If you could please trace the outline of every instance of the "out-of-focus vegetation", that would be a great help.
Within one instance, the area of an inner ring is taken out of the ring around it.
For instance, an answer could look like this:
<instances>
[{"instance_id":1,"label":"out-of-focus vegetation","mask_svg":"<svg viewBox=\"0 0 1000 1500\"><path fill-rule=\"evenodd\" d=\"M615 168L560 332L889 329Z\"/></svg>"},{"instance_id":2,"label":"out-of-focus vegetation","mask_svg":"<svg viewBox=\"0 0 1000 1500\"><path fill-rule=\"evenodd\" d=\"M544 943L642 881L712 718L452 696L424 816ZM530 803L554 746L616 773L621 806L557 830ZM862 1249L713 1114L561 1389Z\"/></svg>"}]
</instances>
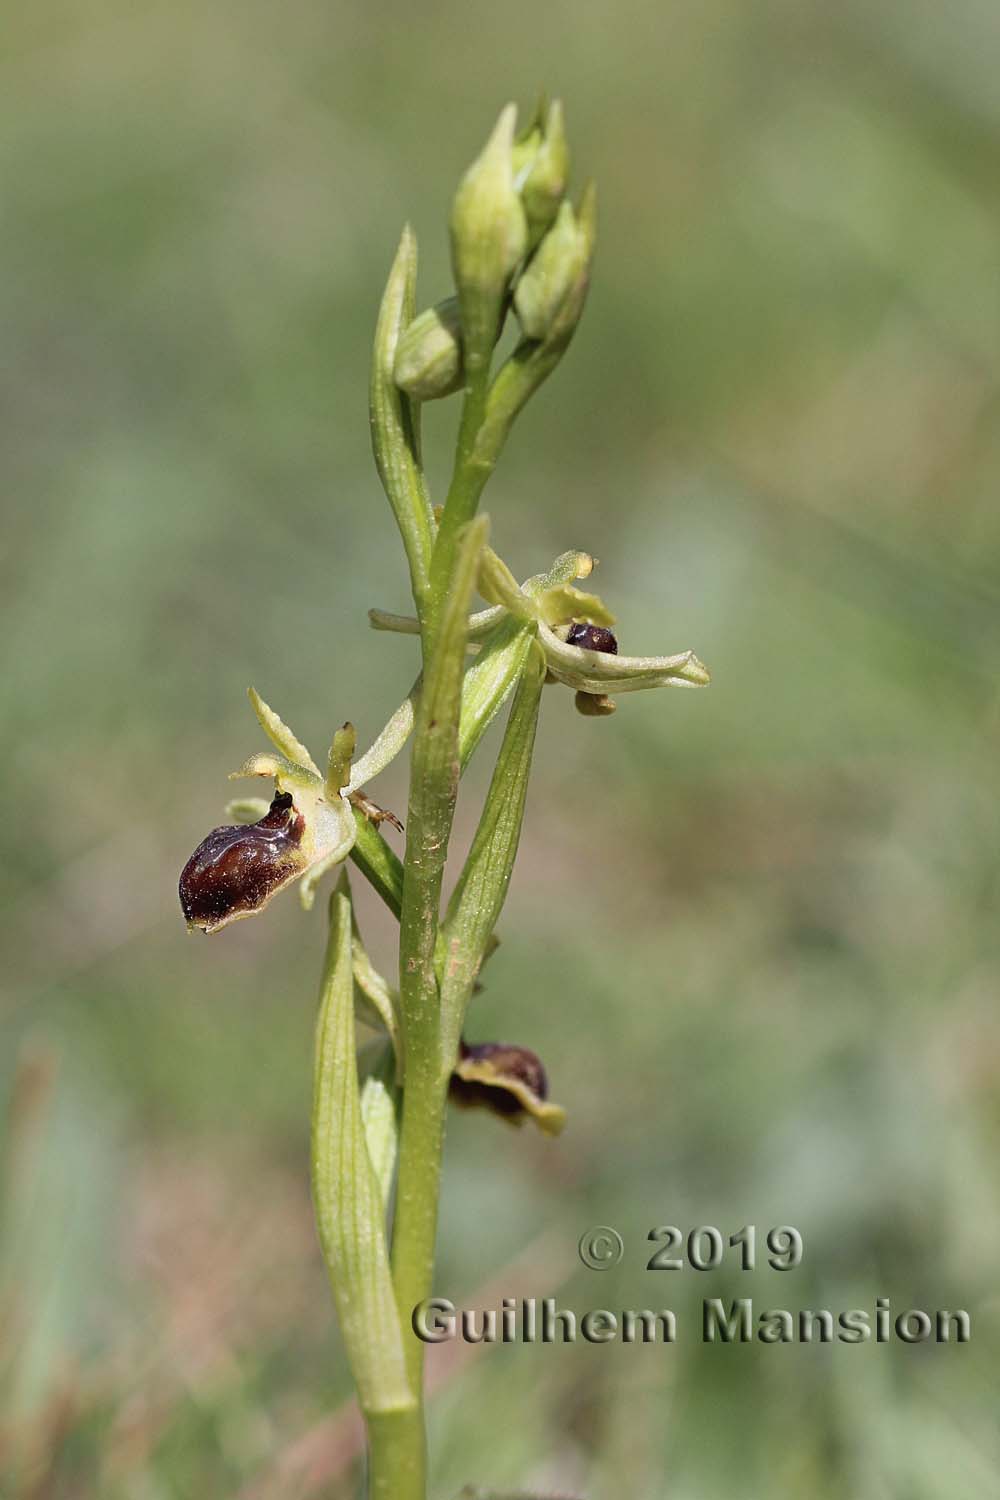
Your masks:
<instances>
[{"instance_id":1,"label":"out-of-focus vegetation","mask_svg":"<svg viewBox=\"0 0 1000 1500\"><path fill-rule=\"evenodd\" d=\"M366 606L405 607L405 571L368 454L365 381L376 300L404 217L421 235L425 302L446 291L446 197L504 100L548 86L565 96L578 162L601 186L600 254L587 316L569 358L518 429L488 500L496 544L523 576L569 545L594 551L628 651L697 650L716 675L707 693L634 695L611 721L581 720L562 689L546 700L522 859L471 1033L536 1046L571 1125L555 1144L473 1113L451 1121L438 1289L463 1304L554 1293L566 1307L674 1307L677 1346L438 1349L431 1417L437 1495L468 1483L643 1500L982 1498L1000 1493L996 1395L1000 1024L998 666L999 10L974 0L765 0L409 6L56 3L9 13L2 66L3 713L1 1086L6 1102L0 1267L0 1493L15 1500L350 1496L358 1438L306 1196L308 1058L324 917L289 898L208 942L184 934L175 874L230 795L224 775L259 743L243 690L251 680L316 747L349 714L369 737L411 682L413 644L367 632ZM704 1348L697 1308L706 1295L751 1295L761 1307L968 1307L974 1324L968 1347ZM797 1224L806 1259L791 1273L646 1273L647 1229L664 1224ZM615 1224L627 1243L623 1266L600 1276L579 1266L575 1242L590 1223ZM375 794L398 806L404 782L395 770ZM429 447L455 413L430 411Z\"/></svg>"}]
</instances>

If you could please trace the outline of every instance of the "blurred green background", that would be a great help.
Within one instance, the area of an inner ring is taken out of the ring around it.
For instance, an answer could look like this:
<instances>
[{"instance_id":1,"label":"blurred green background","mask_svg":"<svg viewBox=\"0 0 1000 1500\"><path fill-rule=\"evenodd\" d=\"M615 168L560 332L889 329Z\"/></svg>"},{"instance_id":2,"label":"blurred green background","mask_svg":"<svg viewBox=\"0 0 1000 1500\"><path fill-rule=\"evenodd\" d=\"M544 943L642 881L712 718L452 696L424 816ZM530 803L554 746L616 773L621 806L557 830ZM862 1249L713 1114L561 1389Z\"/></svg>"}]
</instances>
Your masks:
<instances>
[{"instance_id":1,"label":"blurred green background","mask_svg":"<svg viewBox=\"0 0 1000 1500\"><path fill-rule=\"evenodd\" d=\"M449 290L445 221L451 191L503 102L548 88L565 98L577 172L599 180L602 228L591 300L571 355L520 423L487 498L497 545L522 577L570 545L592 550L626 651L696 650L715 672L709 691L626 697L613 721L581 720L564 689L547 693L522 857L470 1035L535 1046L571 1123L556 1143L472 1112L451 1119L437 1289L465 1306L551 1293L574 1309L672 1306L682 1328L676 1347L437 1350L431 1418L436 1496L464 1486L642 1500L1000 1496L997 1402L1000 1091L998 809L1000 170L999 11L984 0L696 0L427 5L54 2L7 15L2 74L3 716L1 1092L5 1105L0 1272L0 1494L13 1500L349 1497L358 1479L349 1389L310 1219L306 1166L310 1039L324 918L289 898L210 942L186 936L175 898L176 872L232 794L224 776L260 743L244 694L251 680L316 750L349 714L367 739L410 685L414 643L368 632L367 606L406 607L405 568L370 460L365 389L374 310L403 219L421 238L423 302ZM974 1322L968 1347L703 1348L697 1308L711 1294L788 1307L967 1307ZM806 1258L788 1275L645 1271L650 1227L798 1225ZM591 1223L617 1226L627 1250L617 1271L584 1271L575 1244ZM426 420L439 497L456 406L443 402ZM390 932L365 894L361 921L387 963ZM375 795L401 808L403 777L394 767Z\"/></svg>"}]
</instances>

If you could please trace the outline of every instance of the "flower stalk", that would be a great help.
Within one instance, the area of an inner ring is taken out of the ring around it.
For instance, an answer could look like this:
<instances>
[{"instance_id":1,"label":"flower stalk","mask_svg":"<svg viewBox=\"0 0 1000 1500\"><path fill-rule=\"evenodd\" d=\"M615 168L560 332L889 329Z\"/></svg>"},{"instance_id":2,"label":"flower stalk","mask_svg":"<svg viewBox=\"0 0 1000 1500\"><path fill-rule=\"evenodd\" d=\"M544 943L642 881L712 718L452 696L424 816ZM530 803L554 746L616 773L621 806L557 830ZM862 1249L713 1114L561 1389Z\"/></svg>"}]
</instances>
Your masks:
<instances>
[{"instance_id":1,"label":"flower stalk","mask_svg":"<svg viewBox=\"0 0 1000 1500\"><path fill-rule=\"evenodd\" d=\"M200 843L180 876L181 905L190 927L211 933L264 909L279 891L296 882L307 911L325 875L336 869L317 1022L313 1090L311 1176L318 1234L369 1440L368 1496L383 1500L427 1500L427 1462L423 1407L423 1344L410 1329L413 1309L431 1295L447 1103L487 1108L515 1126L529 1119L550 1135L562 1129L565 1111L549 1100L547 1071L530 1047L465 1037L471 1001L492 951L521 836L535 739L546 685L566 685L585 718L606 718L616 707L611 694L670 685L702 686L709 675L692 652L636 658L619 653L615 618L600 598L576 586L594 571L590 555L571 549L521 585L489 543L490 520L476 512L518 414L560 363L580 320L589 282L596 222L592 186L574 209L567 195L569 157L561 105L543 103L521 135L509 105L456 191L449 221L454 292L417 315L415 235L404 229L377 317L368 397L375 465L400 532L415 614L370 613L376 630L419 638L421 662L413 688L360 757L350 722L335 731L324 767L252 688L251 704L271 749L253 754L235 775L272 780L273 796L229 803L229 819ZM471 848L443 912L442 890L461 777L488 728L509 701L506 726ZM348 857L400 923L397 984L377 973L363 944L345 870ZM420 444L420 404L461 393L452 475L443 507L432 508ZM393 850L380 825L404 826L370 798L366 787L408 746L411 760L403 858ZM494 370L495 350L508 317L521 324L513 352ZM375 1031L377 1040L357 1053L355 1022Z\"/></svg>"}]
</instances>

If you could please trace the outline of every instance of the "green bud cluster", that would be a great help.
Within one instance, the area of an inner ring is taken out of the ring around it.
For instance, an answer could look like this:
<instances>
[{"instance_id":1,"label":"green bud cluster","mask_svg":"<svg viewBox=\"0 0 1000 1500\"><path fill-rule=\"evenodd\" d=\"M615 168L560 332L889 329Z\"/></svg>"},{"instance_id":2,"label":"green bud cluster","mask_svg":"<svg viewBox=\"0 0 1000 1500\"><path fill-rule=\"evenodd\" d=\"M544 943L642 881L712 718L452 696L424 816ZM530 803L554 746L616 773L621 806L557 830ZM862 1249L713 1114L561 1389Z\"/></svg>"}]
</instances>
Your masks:
<instances>
[{"instance_id":1,"label":"green bud cluster","mask_svg":"<svg viewBox=\"0 0 1000 1500\"><path fill-rule=\"evenodd\" d=\"M463 176L453 200L449 224L455 293L411 320L399 339L393 370L394 383L413 401L439 399L487 378L493 352L511 307L516 312L524 340L544 347L549 357L533 365L531 390L541 383L567 345L583 310L594 240L595 200L592 187L587 189L577 210L566 197L570 162L561 103L540 103L528 125L515 135L516 109L507 105L482 151Z\"/></svg>"}]
</instances>

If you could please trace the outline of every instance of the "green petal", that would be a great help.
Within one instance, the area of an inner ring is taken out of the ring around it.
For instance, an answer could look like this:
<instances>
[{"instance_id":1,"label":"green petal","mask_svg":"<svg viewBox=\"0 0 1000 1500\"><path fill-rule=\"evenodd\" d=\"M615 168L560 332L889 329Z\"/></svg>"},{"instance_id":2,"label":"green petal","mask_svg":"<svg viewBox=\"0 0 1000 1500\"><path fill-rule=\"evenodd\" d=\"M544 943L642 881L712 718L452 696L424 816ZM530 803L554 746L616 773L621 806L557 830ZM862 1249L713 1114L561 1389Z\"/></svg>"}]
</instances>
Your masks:
<instances>
[{"instance_id":1,"label":"green petal","mask_svg":"<svg viewBox=\"0 0 1000 1500\"><path fill-rule=\"evenodd\" d=\"M285 785L308 788L318 792L322 786L322 780L318 773L273 752L259 752L252 756L237 770L229 773L229 779L239 779L245 777L266 777L273 778L281 790Z\"/></svg>"},{"instance_id":2,"label":"green petal","mask_svg":"<svg viewBox=\"0 0 1000 1500\"><path fill-rule=\"evenodd\" d=\"M561 584L547 589L539 595L539 607L542 618L549 627L578 620L609 628L615 624L615 617L598 596L578 589L568 584Z\"/></svg>"}]
</instances>

